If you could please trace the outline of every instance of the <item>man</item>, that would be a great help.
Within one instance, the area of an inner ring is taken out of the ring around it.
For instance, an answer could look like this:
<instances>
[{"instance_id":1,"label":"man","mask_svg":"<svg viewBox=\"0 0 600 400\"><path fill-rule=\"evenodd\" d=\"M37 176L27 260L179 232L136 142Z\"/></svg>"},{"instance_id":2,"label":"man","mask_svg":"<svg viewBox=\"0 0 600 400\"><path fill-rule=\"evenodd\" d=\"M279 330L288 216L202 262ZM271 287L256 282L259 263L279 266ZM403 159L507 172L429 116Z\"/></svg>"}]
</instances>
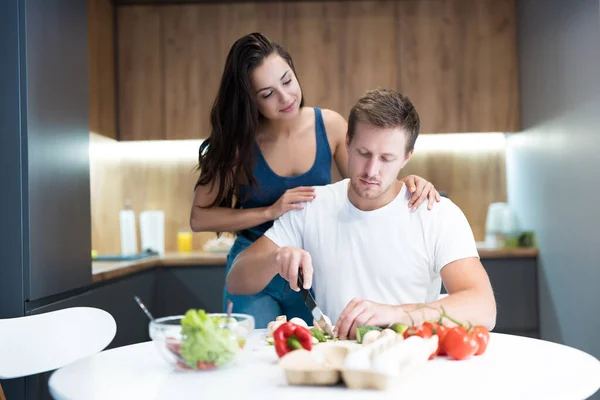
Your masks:
<instances>
[{"instance_id":1,"label":"man","mask_svg":"<svg viewBox=\"0 0 600 400\"><path fill-rule=\"evenodd\" d=\"M442 308L454 319L483 325L490 329L495 326L496 308L493 292L486 272L480 262L471 228L461 210L448 199L444 199L431 210L418 209L413 212L408 207L410 192L395 178L412 156L420 125L418 114L409 99L392 90L376 89L368 92L358 100L350 112L346 145L348 150L350 178L330 185L316 188L316 198L299 210L290 211L279 218L263 236L237 257L226 279L228 291L234 294L252 294L261 291L277 273L286 279L293 290L298 290L298 272L302 270L304 289L314 287L317 302L335 324L335 331L341 339L354 338L356 326L365 325L387 326L397 322L409 324L438 318ZM438 300L442 281L450 296Z\"/></svg>"}]
</instances>

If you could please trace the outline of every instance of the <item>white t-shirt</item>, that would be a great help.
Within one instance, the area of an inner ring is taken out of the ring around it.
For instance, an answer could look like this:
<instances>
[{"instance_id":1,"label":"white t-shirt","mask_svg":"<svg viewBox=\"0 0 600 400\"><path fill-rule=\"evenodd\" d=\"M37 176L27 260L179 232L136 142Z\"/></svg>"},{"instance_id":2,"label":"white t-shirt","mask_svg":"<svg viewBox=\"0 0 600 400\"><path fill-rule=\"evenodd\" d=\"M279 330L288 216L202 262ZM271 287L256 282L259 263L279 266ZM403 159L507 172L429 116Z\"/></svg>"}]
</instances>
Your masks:
<instances>
[{"instance_id":1,"label":"white t-shirt","mask_svg":"<svg viewBox=\"0 0 600 400\"><path fill-rule=\"evenodd\" d=\"M314 268L313 286L316 300L322 310L335 323L349 301L356 297L387 304L397 305L435 301L441 290L440 270L450 262L467 257L479 257L471 228L462 211L447 198L443 198L429 211L424 204L412 213L408 206L410 195L405 184L394 200L382 208L371 211L361 211L351 204L347 195L349 178L336 183L316 188L316 198L311 202L303 203L305 209L286 212L264 235L280 247L292 246L304 249L311 254Z\"/></svg>"}]
</instances>

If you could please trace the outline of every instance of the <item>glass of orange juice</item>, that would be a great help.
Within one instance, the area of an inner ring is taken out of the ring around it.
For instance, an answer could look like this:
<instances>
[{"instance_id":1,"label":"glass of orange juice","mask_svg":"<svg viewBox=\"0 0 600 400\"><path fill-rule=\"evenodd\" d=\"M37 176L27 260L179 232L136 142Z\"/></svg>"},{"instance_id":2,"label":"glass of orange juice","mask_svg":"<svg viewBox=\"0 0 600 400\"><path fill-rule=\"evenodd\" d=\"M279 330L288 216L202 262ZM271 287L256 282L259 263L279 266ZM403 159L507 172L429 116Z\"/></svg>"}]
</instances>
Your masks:
<instances>
[{"instance_id":1,"label":"glass of orange juice","mask_svg":"<svg viewBox=\"0 0 600 400\"><path fill-rule=\"evenodd\" d=\"M184 230L180 230L177 235L177 239L178 251L183 253L187 253L192 252L192 242L193 236L191 231Z\"/></svg>"}]
</instances>

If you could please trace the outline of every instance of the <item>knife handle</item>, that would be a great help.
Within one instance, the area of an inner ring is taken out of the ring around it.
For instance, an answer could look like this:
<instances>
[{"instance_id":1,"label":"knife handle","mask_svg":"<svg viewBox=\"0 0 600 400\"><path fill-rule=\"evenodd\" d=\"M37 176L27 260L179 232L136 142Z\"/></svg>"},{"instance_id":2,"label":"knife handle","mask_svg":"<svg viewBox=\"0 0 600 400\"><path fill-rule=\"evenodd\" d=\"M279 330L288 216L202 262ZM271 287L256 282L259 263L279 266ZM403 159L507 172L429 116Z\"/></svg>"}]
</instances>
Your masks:
<instances>
[{"instance_id":1,"label":"knife handle","mask_svg":"<svg viewBox=\"0 0 600 400\"><path fill-rule=\"evenodd\" d=\"M298 271L298 286L300 290L306 290L303 287L303 282L302 271L300 268Z\"/></svg>"}]
</instances>

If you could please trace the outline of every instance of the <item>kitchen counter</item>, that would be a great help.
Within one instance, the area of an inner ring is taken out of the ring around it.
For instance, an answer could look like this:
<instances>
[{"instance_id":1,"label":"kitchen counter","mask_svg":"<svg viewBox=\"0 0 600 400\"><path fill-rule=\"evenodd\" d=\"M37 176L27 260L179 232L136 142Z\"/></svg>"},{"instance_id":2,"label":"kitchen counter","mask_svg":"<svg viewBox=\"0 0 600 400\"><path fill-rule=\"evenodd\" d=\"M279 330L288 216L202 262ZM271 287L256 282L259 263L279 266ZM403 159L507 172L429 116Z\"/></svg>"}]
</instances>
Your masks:
<instances>
[{"instance_id":1,"label":"kitchen counter","mask_svg":"<svg viewBox=\"0 0 600 400\"><path fill-rule=\"evenodd\" d=\"M154 256L132 261L92 261L92 275L93 283L100 282L127 275L156 267L161 267L178 266L176 267L188 266L192 267L207 265L220 265L225 266L226 263L227 253L193 252L191 253L167 253L163 256Z\"/></svg>"},{"instance_id":2,"label":"kitchen counter","mask_svg":"<svg viewBox=\"0 0 600 400\"><path fill-rule=\"evenodd\" d=\"M478 246L478 251L481 259L500 258L536 258L538 255L538 249L534 247L512 248L493 248Z\"/></svg>"},{"instance_id":3,"label":"kitchen counter","mask_svg":"<svg viewBox=\"0 0 600 400\"><path fill-rule=\"evenodd\" d=\"M194 267L213 265L220 265L225 266L226 263L227 253L194 252L190 253L167 253L163 256L153 256L138 260L128 261L92 261L92 269L93 283L97 283L131 274L156 267L168 267L172 266L183 267L187 266ZM511 248L501 249L478 246L479 255L483 259L526 258L535 258L538 254L538 248Z\"/></svg>"}]
</instances>

